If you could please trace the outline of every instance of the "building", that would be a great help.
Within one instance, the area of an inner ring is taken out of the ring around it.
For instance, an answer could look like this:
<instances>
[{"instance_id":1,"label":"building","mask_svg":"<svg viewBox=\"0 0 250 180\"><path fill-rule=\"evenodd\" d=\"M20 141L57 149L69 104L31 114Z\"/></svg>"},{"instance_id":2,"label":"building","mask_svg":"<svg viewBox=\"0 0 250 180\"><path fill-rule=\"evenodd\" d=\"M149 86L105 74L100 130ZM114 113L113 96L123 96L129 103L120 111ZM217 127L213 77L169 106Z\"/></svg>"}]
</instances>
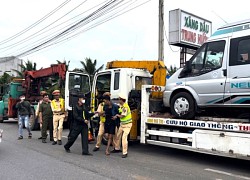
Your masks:
<instances>
[{"instance_id":1,"label":"building","mask_svg":"<svg viewBox=\"0 0 250 180\"><path fill-rule=\"evenodd\" d=\"M1 77L4 73L5 72L12 76L17 76L17 73L12 69L16 70L21 71L21 67L19 65L23 63L24 62L20 59L14 56L9 56L11 57L4 57L0 58L0 75Z\"/></svg>"}]
</instances>

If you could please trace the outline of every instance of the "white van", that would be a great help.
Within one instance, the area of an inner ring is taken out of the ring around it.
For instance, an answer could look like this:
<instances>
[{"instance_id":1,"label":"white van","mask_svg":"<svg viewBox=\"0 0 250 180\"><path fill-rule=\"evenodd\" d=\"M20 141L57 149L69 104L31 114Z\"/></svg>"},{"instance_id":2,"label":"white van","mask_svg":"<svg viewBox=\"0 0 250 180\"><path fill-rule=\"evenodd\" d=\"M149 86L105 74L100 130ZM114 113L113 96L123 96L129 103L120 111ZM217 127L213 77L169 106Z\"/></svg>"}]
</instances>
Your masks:
<instances>
[{"instance_id":1,"label":"white van","mask_svg":"<svg viewBox=\"0 0 250 180\"><path fill-rule=\"evenodd\" d=\"M250 113L250 100L250 19L243 21L225 25L220 28L211 36L207 42L203 44L186 64L184 68L178 70L167 82L166 88L163 95L163 102L166 107L170 107L172 114L176 117L190 119L194 117L198 109L216 107L213 109L220 109L217 107L226 107L226 109L232 108L229 112L233 109L238 111L235 115L237 116L243 113Z\"/></svg>"}]
</instances>

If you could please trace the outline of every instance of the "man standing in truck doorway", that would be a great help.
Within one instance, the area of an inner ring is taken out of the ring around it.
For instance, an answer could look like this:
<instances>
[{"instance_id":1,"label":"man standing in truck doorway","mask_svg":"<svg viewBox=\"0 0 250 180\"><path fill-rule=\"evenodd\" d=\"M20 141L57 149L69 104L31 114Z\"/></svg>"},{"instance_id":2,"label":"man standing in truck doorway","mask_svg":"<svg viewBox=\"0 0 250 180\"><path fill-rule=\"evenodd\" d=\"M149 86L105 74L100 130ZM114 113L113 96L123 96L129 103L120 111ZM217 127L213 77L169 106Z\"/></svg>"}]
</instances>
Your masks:
<instances>
[{"instance_id":1,"label":"man standing in truck doorway","mask_svg":"<svg viewBox=\"0 0 250 180\"><path fill-rule=\"evenodd\" d=\"M126 102L127 97L123 94L121 94L119 95L120 113L122 114L117 114L116 113L115 118L120 118L120 126L117 135L117 137L115 145L115 149L112 151L113 153L120 152L121 139L122 137L122 154L123 152L122 158L126 158L128 154L128 142L127 138L132 126L132 118L130 108Z\"/></svg>"},{"instance_id":2,"label":"man standing in truck doorway","mask_svg":"<svg viewBox=\"0 0 250 180\"><path fill-rule=\"evenodd\" d=\"M52 144L53 145L57 145L55 144L62 145L62 141L61 140L62 138L63 124L65 117L65 105L64 100L63 98L59 98L60 96L60 91L58 90L54 90L52 93L52 94L54 97L54 98L51 103L51 106L53 114L53 136L54 140Z\"/></svg>"},{"instance_id":3,"label":"man standing in truck doorway","mask_svg":"<svg viewBox=\"0 0 250 180\"><path fill-rule=\"evenodd\" d=\"M105 118L104 113L105 115L104 109L104 105L105 105L103 101L103 97L105 96L109 96L110 98L111 94L109 92L105 92L102 97L101 101L102 101L98 106L98 108L96 112L95 111L96 115L98 115L100 118L99 127L97 139L96 145L93 150L94 151L98 151L101 145L102 139L105 132L104 128Z\"/></svg>"},{"instance_id":4,"label":"man standing in truck doorway","mask_svg":"<svg viewBox=\"0 0 250 180\"><path fill-rule=\"evenodd\" d=\"M21 95L20 98L20 103L19 101L16 105L16 107L18 111L18 115L19 131L19 135L18 140L24 139L23 138L23 124L25 124L25 128L27 129L28 133L28 138L31 139L32 137L31 131L30 129L29 118L31 114L31 107L29 102L25 100L25 95Z\"/></svg>"}]
</instances>

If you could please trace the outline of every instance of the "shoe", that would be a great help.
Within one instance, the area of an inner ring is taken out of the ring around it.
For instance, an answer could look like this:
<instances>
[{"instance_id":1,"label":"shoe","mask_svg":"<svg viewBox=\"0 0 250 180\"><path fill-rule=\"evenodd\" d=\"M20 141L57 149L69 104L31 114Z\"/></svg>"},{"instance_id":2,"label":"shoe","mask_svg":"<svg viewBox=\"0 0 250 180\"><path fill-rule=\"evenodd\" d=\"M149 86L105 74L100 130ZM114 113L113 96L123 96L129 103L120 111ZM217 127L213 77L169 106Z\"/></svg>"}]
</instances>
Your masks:
<instances>
[{"instance_id":1,"label":"shoe","mask_svg":"<svg viewBox=\"0 0 250 180\"><path fill-rule=\"evenodd\" d=\"M62 145L62 141L60 140L58 140L58 145Z\"/></svg>"},{"instance_id":2,"label":"shoe","mask_svg":"<svg viewBox=\"0 0 250 180\"><path fill-rule=\"evenodd\" d=\"M119 150L114 149L110 152L113 153L118 153L123 151Z\"/></svg>"},{"instance_id":3,"label":"shoe","mask_svg":"<svg viewBox=\"0 0 250 180\"><path fill-rule=\"evenodd\" d=\"M23 136L19 136L18 139L19 140L23 139Z\"/></svg>"},{"instance_id":4,"label":"shoe","mask_svg":"<svg viewBox=\"0 0 250 180\"><path fill-rule=\"evenodd\" d=\"M122 157L123 158L127 158L127 154L123 154Z\"/></svg>"},{"instance_id":5,"label":"shoe","mask_svg":"<svg viewBox=\"0 0 250 180\"><path fill-rule=\"evenodd\" d=\"M94 156L92 155L94 154L88 153L82 153L82 155Z\"/></svg>"},{"instance_id":6,"label":"shoe","mask_svg":"<svg viewBox=\"0 0 250 180\"><path fill-rule=\"evenodd\" d=\"M94 150L94 152L99 150L99 148L98 147L94 147L93 152Z\"/></svg>"},{"instance_id":7,"label":"shoe","mask_svg":"<svg viewBox=\"0 0 250 180\"><path fill-rule=\"evenodd\" d=\"M28 138L31 139L32 138L32 134L30 133L29 132Z\"/></svg>"},{"instance_id":8,"label":"shoe","mask_svg":"<svg viewBox=\"0 0 250 180\"><path fill-rule=\"evenodd\" d=\"M53 141L52 145L56 145L58 143L55 141Z\"/></svg>"},{"instance_id":9,"label":"shoe","mask_svg":"<svg viewBox=\"0 0 250 180\"><path fill-rule=\"evenodd\" d=\"M69 150L71 149L68 149L64 147L65 151L68 153L72 152Z\"/></svg>"},{"instance_id":10,"label":"shoe","mask_svg":"<svg viewBox=\"0 0 250 180\"><path fill-rule=\"evenodd\" d=\"M42 143L47 143L45 139L44 140L43 138Z\"/></svg>"},{"instance_id":11,"label":"shoe","mask_svg":"<svg viewBox=\"0 0 250 180\"><path fill-rule=\"evenodd\" d=\"M37 138L40 139L42 139L42 137Z\"/></svg>"}]
</instances>

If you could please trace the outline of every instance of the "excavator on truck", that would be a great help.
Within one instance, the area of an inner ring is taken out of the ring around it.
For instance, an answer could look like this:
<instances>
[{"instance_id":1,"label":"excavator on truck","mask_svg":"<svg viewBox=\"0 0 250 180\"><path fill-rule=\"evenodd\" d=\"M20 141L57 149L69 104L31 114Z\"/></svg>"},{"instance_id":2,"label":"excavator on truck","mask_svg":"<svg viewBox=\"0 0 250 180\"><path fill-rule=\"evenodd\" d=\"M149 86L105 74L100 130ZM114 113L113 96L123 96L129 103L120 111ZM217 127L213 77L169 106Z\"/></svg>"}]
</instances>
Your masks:
<instances>
[{"instance_id":1,"label":"excavator on truck","mask_svg":"<svg viewBox=\"0 0 250 180\"><path fill-rule=\"evenodd\" d=\"M25 94L27 100L31 103L32 107L32 114L30 118L30 125L32 130L33 130L39 127L35 113L36 108L40 98L41 98L40 91L44 90L48 90L53 85L57 84L56 88L63 89L65 80L66 72L66 64L55 64L50 67L34 71L24 71L24 79L19 79L15 78L12 82L5 87L2 104L0 102L0 110L1 108L0 117L1 117L0 122L3 122L3 120L7 120L10 118L17 118L17 112L15 106L18 101L19 95ZM55 83L51 83L52 80Z\"/></svg>"}]
</instances>

